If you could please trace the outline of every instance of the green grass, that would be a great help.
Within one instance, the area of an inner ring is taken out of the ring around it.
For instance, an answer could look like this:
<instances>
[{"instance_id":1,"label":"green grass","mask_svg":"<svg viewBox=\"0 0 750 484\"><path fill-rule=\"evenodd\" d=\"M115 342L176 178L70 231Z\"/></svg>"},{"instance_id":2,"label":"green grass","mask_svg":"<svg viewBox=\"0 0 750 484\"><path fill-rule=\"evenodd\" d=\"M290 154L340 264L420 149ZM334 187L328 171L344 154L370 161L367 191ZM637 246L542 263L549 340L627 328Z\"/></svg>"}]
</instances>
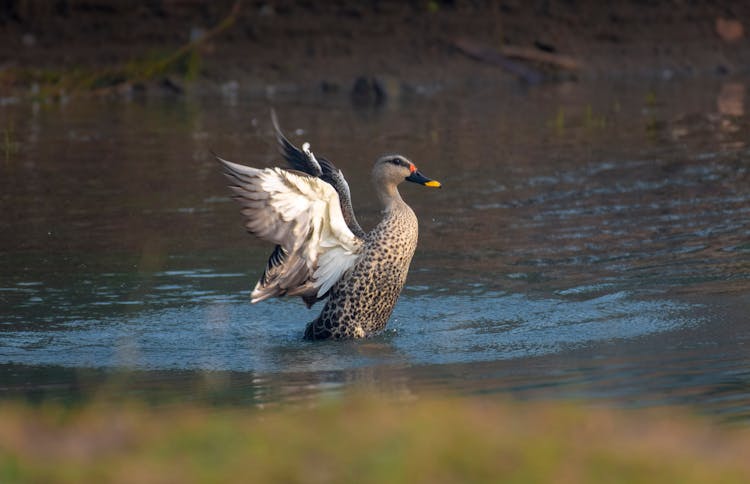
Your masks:
<instances>
[{"instance_id":1,"label":"green grass","mask_svg":"<svg viewBox=\"0 0 750 484\"><path fill-rule=\"evenodd\" d=\"M225 18L202 36L187 43L174 50L156 55L149 55L111 66L98 67L52 68L8 68L0 70L0 87L28 89L30 99L38 101L61 100L72 96L94 94L106 94L137 85L159 80L171 76L184 81L192 81L199 77L201 71L202 59L201 51L206 42L219 36L231 28L240 14L242 1L237 0Z\"/></svg>"},{"instance_id":2,"label":"green grass","mask_svg":"<svg viewBox=\"0 0 750 484\"><path fill-rule=\"evenodd\" d=\"M282 406L264 410L256 408L217 408L186 405L151 407L140 405L91 404L77 408L6 403L0 406L0 482L197 482L576 482L677 482L686 483L747 482L750 477L750 431L721 427L703 419L673 416L673 412L627 411L548 403L509 403L487 399L423 397L409 401L365 394L356 394L303 406Z\"/></svg>"},{"instance_id":3,"label":"green grass","mask_svg":"<svg viewBox=\"0 0 750 484\"><path fill-rule=\"evenodd\" d=\"M19 144L16 139L16 135L13 122L11 119L2 130L2 142L1 140L3 157L5 162L9 162L13 156L19 151Z\"/></svg>"},{"instance_id":4,"label":"green grass","mask_svg":"<svg viewBox=\"0 0 750 484\"><path fill-rule=\"evenodd\" d=\"M171 76L182 81L193 81L199 76L201 67L201 55L197 47L183 48L175 53L153 54L118 65L106 67L87 68L81 67L61 69L7 69L0 73L0 87L7 86L27 87L31 100L44 101L61 99L66 97L89 93L105 93L123 86L150 82Z\"/></svg>"}]
</instances>

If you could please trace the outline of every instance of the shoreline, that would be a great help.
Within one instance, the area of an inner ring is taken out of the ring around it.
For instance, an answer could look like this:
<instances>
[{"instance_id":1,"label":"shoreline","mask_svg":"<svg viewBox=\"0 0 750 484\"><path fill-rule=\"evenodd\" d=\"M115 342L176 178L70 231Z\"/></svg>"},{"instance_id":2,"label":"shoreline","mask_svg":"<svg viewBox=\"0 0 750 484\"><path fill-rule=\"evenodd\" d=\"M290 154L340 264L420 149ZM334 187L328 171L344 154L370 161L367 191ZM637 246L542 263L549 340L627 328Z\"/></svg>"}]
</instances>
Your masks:
<instances>
[{"instance_id":1,"label":"shoreline","mask_svg":"<svg viewBox=\"0 0 750 484\"><path fill-rule=\"evenodd\" d=\"M0 97L55 98L94 94L130 95L146 89L180 94L186 90L300 90L348 94L375 103L382 90L388 96L401 91L429 91L432 86L459 85L473 82L533 84L574 80L664 80L694 78L727 78L750 73L750 47L739 19L750 16L750 5L736 4L715 5L645 6L632 2L609 6L587 1L577 5L553 2L534 8L503 3L474 6L436 2L376 2L311 5L295 1L280 1L261 5L223 0L207 4L189 1L163 2L160 7L128 8L115 2L101 0L55 8L44 2L17 2L0 11L0 38L7 39L0 48Z\"/></svg>"}]
</instances>

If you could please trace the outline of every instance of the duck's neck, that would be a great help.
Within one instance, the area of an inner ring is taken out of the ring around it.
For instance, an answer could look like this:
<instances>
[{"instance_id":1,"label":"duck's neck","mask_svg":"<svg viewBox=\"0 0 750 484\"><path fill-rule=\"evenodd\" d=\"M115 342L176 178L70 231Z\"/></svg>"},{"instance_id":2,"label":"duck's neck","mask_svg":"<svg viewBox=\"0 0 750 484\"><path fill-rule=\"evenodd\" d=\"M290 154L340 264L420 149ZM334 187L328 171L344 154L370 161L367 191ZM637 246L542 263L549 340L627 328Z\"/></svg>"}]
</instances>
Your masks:
<instances>
[{"instance_id":1,"label":"duck's neck","mask_svg":"<svg viewBox=\"0 0 750 484\"><path fill-rule=\"evenodd\" d=\"M378 187L376 192L381 203L384 208L384 212L389 212L398 207L402 207L405 203L401 197L396 185L391 184L387 184Z\"/></svg>"}]
</instances>

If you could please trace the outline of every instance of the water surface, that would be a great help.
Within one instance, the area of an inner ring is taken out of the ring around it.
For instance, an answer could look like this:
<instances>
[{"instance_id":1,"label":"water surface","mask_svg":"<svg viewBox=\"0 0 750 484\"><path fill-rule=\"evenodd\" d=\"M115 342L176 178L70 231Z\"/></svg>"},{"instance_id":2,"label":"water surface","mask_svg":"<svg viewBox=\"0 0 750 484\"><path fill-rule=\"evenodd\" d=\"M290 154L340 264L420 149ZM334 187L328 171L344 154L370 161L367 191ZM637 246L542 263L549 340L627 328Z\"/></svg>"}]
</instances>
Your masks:
<instances>
[{"instance_id":1,"label":"water surface","mask_svg":"<svg viewBox=\"0 0 750 484\"><path fill-rule=\"evenodd\" d=\"M524 90L511 85L489 86L477 83L394 99L380 108L353 108L346 99L307 93L263 100L241 93L127 100L77 100L63 105L13 104L0 107L6 137L0 180L0 383L6 395L65 399L104 392L115 398L131 395L265 404L335 392L354 384L409 393L422 390L459 394L506 393L521 397L600 399L626 405L680 404L742 422L750 416L750 326L748 319L750 276L750 154L743 84L735 81L651 84L557 84ZM249 294L272 247L243 233L240 216L209 153L210 148L231 160L264 167L277 161L268 113L272 104L294 142L310 141L314 151L335 161L348 177L359 219L366 228L376 224L380 213L368 178L373 159L386 151L407 154L424 173L443 182L443 191L405 185L401 192L420 217L420 241L407 284L385 334L362 342L312 343L300 340L305 323L317 316L297 300L283 299L249 305Z\"/></svg>"}]
</instances>

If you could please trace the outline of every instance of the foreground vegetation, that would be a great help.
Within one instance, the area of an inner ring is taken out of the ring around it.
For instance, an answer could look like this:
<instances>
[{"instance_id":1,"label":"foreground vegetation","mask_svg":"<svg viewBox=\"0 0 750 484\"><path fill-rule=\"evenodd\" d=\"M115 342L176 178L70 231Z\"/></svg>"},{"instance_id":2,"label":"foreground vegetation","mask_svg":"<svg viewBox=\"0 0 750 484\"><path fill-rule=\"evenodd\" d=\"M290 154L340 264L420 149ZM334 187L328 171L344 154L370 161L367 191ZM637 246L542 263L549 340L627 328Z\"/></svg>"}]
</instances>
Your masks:
<instances>
[{"instance_id":1,"label":"foreground vegetation","mask_svg":"<svg viewBox=\"0 0 750 484\"><path fill-rule=\"evenodd\" d=\"M707 421L673 416L665 412L627 411L543 403L512 403L462 398L420 398L409 402L359 394L302 407L252 408L214 408L183 405L160 406L89 404L81 408L13 403L0 404L0 482L388 482L747 482L750 477L750 431L720 427Z\"/></svg>"}]
</instances>

